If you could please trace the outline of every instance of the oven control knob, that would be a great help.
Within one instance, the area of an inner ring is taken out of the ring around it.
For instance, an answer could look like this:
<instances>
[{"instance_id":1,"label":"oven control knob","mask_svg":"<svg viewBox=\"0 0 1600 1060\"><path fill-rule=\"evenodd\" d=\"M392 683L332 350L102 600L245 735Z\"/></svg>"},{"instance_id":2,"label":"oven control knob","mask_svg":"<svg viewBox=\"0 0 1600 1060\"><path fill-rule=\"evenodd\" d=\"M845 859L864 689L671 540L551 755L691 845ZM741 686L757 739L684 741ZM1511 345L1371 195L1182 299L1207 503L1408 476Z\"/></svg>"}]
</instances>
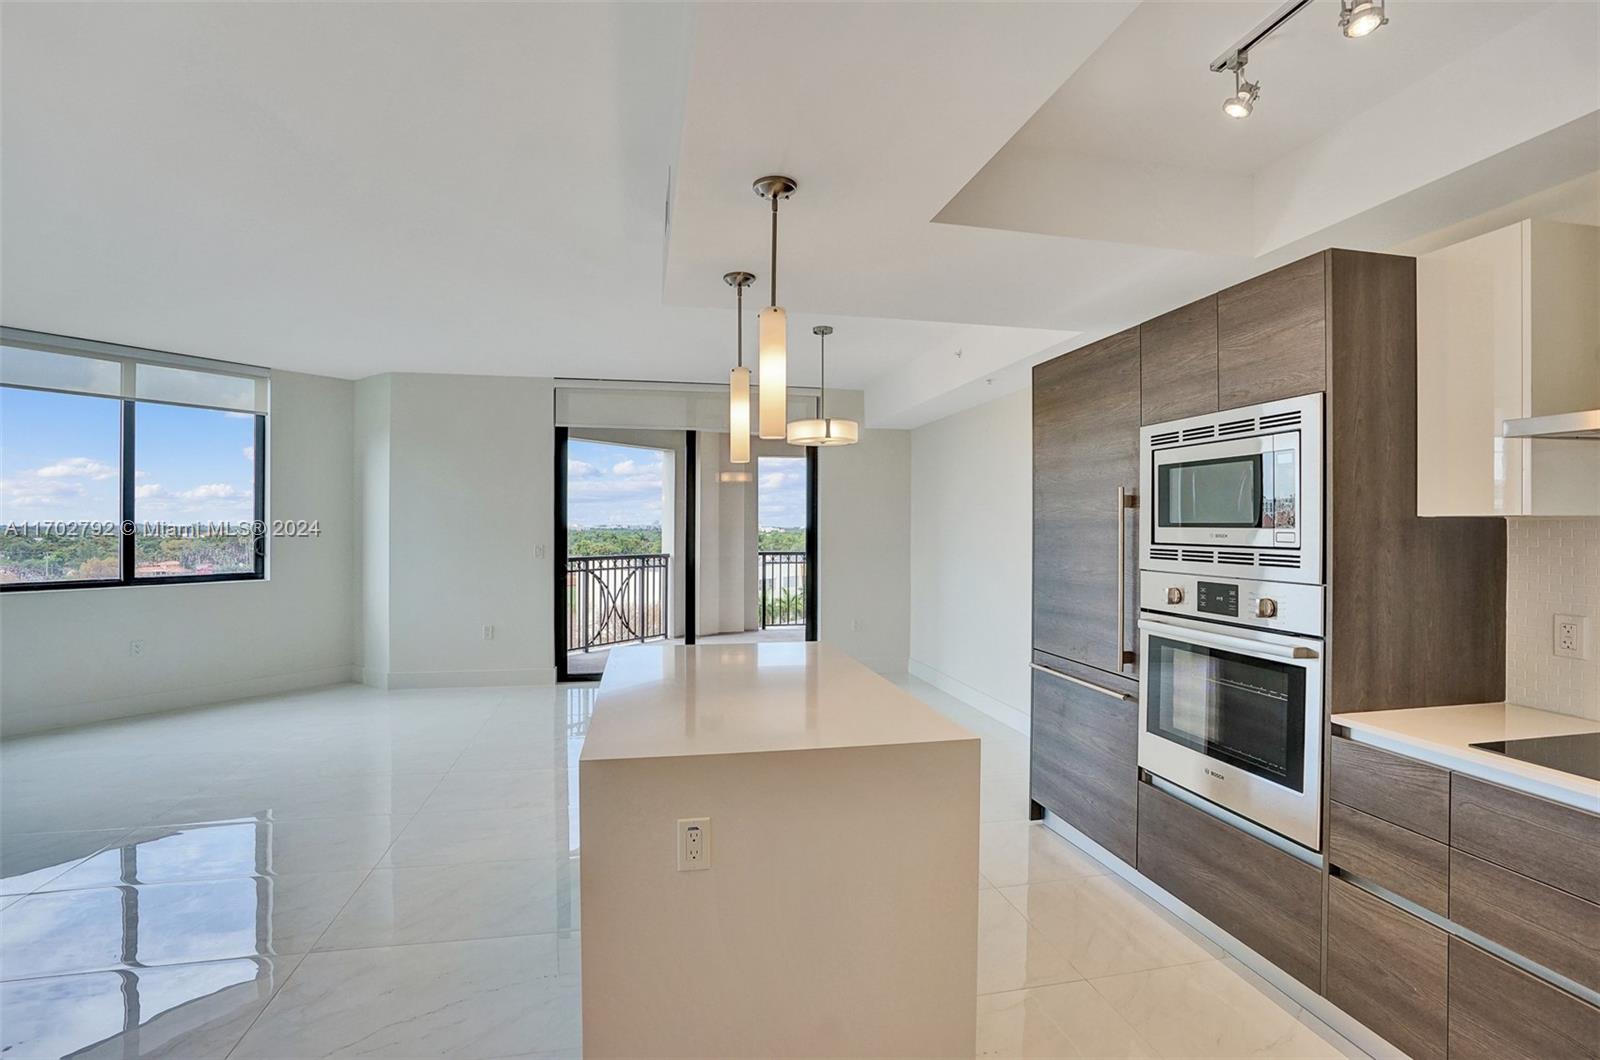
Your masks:
<instances>
[{"instance_id":1,"label":"oven control knob","mask_svg":"<svg viewBox=\"0 0 1600 1060\"><path fill-rule=\"evenodd\" d=\"M1257 617L1266 618L1273 618L1277 616L1278 612L1278 603L1273 599L1264 597L1259 599L1257 607Z\"/></svg>"},{"instance_id":2,"label":"oven control knob","mask_svg":"<svg viewBox=\"0 0 1600 1060\"><path fill-rule=\"evenodd\" d=\"M1182 588L1178 587L1169 587L1166 592L1166 602L1170 605L1177 605L1182 603L1184 599L1184 592Z\"/></svg>"}]
</instances>

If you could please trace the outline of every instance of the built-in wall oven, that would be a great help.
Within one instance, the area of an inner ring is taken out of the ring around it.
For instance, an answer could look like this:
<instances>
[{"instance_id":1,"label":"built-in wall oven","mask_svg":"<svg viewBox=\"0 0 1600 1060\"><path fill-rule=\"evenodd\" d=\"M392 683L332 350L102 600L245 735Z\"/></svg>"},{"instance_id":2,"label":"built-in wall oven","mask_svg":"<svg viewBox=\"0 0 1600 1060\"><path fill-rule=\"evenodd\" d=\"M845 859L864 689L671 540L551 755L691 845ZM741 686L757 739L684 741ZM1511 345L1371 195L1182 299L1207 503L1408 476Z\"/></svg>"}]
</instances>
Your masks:
<instances>
[{"instance_id":1,"label":"built-in wall oven","mask_svg":"<svg viewBox=\"0 0 1600 1060\"><path fill-rule=\"evenodd\" d=\"M1320 850L1323 708L1322 587L1306 585L1141 572L1139 765L1145 770L1311 850Z\"/></svg>"},{"instance_id":2,"label":"built-in wall oven","mask_svg":"<svg viewBox=\"0 0 1600 1060\"><path fill-rule=\"evenodd\" d=\"M1322 580L1322 394L1313 394L1148 426L1141 430L1141 479L1148 502L1140 507L1140 568L1319 584Z\"/></svg>"}]
</instances>

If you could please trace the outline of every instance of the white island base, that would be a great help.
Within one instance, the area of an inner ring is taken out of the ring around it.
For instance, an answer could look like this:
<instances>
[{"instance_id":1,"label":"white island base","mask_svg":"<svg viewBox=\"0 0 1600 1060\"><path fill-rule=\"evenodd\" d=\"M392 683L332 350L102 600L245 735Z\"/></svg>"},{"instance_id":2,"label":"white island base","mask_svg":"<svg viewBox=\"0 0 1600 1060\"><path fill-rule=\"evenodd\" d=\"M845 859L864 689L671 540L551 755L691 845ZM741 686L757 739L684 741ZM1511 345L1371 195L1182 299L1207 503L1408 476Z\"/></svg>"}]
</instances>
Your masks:
<instances>
[{"instance_id":1,"label":"white island base","mask_svg":"<svg viewBox=\"0 0 1600 1060\"><path fill-rule=\"evenodd\" d=\"M587 1057L864 1056L972 1056L975 1042L976 934L979 740L842 653L823 644L640 646L611 651L580 761L583 1038ZM702 870L679 871L679 819L709 818Z\"/></svg>"}]
</instances>

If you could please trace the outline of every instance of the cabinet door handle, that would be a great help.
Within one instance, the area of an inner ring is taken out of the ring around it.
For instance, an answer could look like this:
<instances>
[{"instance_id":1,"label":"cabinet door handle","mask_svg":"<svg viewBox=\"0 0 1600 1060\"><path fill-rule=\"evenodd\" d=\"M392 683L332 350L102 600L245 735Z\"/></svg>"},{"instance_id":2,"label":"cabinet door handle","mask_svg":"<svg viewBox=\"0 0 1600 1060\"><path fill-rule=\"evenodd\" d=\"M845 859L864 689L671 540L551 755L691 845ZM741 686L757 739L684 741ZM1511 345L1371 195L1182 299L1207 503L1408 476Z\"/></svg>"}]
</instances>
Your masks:
<instances>
[{"instance_id":1,"label":"cabinet door handle","mask_svg":"<svg viewBox=\"0 0 1600 1060\"><path fill-rule=\"evenodd\" d=\"M1124 693L1116 691L1038 663L1030 663L1030 668L1034 670L1115 699L1123 701L1132 701L1133 697Z\"/></svg>"},{"instance_id":2,"label":"cabinet door handle","mask_svg":"<svg viewBox=\"0 0 1600 1060\"><path fill-rule=\"evenodd\" d=\"M1126 573L1124 520L1126 512L1137 507L1137 496L1129 493L1124 486L1118 485L1117 490L1117 536L1116 559L1117 570L1116 597L1116 647L1119 670L1137 663L1137 653L1125 648L1125 583Z\"/></svg>"}]
</instances>

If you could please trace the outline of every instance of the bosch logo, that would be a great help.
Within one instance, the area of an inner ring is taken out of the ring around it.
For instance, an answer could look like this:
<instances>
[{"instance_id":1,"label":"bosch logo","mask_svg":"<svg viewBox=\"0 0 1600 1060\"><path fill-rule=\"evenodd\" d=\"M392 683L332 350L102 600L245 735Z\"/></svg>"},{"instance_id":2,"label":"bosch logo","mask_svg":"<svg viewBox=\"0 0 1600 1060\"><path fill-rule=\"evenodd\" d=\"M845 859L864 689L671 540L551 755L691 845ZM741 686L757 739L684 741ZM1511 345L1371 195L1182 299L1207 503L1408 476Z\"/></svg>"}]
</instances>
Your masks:
<instances>
[{"instance_id":1,"label":"bosch logo","mask_svg":"<svg viewBox=\"0 0 1600 1060\"><path fill-rule=\"evenodd\" d=\"M1205 774L1215 779L1220 780L1226 779L1224 775L1209 768L1202 768Z\"/></svg>"}]
</instances>

